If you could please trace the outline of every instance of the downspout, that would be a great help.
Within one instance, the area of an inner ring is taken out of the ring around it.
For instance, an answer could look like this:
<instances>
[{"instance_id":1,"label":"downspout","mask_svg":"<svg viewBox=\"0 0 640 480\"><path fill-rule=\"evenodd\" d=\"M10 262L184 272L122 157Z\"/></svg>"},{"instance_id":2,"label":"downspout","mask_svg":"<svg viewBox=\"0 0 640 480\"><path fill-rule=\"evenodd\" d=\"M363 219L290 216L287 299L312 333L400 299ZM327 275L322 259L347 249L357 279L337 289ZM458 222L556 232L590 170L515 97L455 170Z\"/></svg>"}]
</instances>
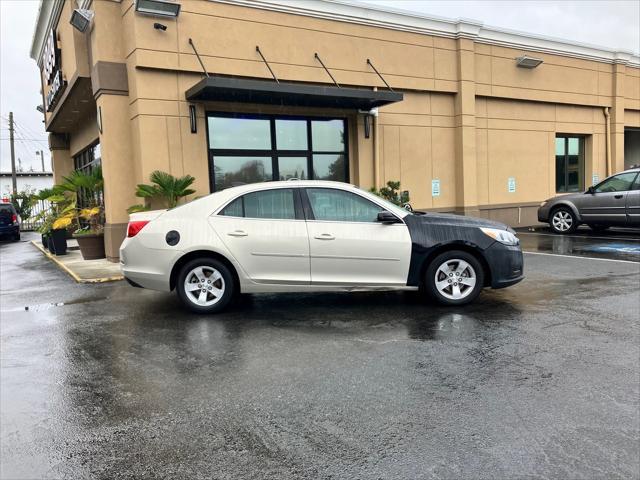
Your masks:
<instances>
[{"instance_id":1,"label":"downspout","mask_svg":"<svg viewBox=\"0 0 640 480\"><path fill-rule=\"evenodd\" d=\"M605 118L605 127L606 163L606 177L610 176L612 172L611 165L611 150L610 127L610 118L609 107L604 107L603 111Z\"/></svg>"},{"instance_id":2,"label":"downspout","mask_svg":"<svg viewBox=\"0 0 640 480\"><path fill-rule=\"evenodd\" d=\"M373 116L373 133L374 137L373 148L374 148L373 155L374 187L377 191L380 185L379 180L379 127L378 116L377 111ZM377 87L374 87L373 90L377 92Z\"/></svg>"}]
</instances>

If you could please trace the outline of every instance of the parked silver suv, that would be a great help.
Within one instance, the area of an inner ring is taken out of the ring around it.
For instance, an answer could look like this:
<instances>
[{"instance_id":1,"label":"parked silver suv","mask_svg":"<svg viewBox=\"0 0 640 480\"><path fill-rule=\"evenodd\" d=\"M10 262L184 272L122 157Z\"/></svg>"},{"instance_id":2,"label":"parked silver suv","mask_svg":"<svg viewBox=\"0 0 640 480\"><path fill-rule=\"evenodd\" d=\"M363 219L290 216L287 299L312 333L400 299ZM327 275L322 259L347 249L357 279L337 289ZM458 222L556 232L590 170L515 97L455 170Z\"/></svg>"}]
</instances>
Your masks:
<instances>
[{"instance_id":1,"label":"parked silver suv","mask_svg":"<svg viewBox=\"0 0 640 480\"><path fill-rule=\"evenodd\" d=\"M640 228L640 168L633 168L611 176L584 192L557 196L542 202L538 211L538 218L540 222L548 223L553 231L560 234L567 234L573 232L581 224L586 224L595 231L602 231L612 226L616 226Z\"/></svg>"}]
</instances>

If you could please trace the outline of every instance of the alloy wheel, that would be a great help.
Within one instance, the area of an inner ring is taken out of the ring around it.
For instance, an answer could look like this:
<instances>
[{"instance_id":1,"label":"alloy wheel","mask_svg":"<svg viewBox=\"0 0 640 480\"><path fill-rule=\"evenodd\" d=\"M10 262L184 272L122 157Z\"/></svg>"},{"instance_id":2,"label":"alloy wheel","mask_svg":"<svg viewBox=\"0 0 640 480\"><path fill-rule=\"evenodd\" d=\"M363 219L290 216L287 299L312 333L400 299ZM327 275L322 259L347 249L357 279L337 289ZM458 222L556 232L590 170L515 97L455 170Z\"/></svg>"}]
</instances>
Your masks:
<instances>
[{"instance_id":1,"label":"alloy wheel","mask_svg":"<svg viewBox=\"0 0 640 480\"><path fill-rule=\"evenodd\" d=\"M564 210L559 210L555 212L552 218L552 224L554 229L560 232L565 232L571 229L573 225L573 219L572 215L568 212Z\"/></svg>"},{"instance_id":2,"label":"alloy wheel","mask_svg":"<svg viewBox=\"0 0 640 480\"><path fill-rule=\"evenodd\" d=\"M464 260L454 258L444 261L437 269L435 275L435 284L436 288L441 295L448 299L455 300L460 300L465 298L473 292L477 281L477 276L473 267Z\"/></svg>"},{"instance_id":3,"label":"alloy wheel","mask_svg":"<svg viewBox=\"0 0 640 480\"><path fill-rule=\"evenodd\" d=\"M218 270L210 266L205 265L194 268L187 273L184 282L184 291L188 299L194 304L201 307L208 307L214 305L220 301L224 295L225 291L225 283L224 279Z\"/></svg>"}]
</instances>

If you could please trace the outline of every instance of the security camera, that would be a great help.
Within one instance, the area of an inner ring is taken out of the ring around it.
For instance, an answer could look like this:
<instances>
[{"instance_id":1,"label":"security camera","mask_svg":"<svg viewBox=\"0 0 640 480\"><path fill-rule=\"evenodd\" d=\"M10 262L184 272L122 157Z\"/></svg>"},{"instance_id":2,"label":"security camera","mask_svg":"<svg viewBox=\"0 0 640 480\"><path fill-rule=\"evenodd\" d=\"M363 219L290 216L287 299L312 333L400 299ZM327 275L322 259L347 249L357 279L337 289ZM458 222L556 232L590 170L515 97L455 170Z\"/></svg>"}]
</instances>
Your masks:
<instances>
[{"instance_id":1,"label":"security camera","mask_svg":"<svg viewBox=\"0 0 640 480\"><path fill-rule=\"evenodd\" d=\"M154 23L154 29L159 30L165 31L167 30L167 26L163 24L159 23Z\"/></svg>"},{"instance_id":2,"label":"security camera","mask_svg":"<svg viewBox=\"0 0 640 480\"><path fill-rule=\"evenodd\" d=\"M85 32L89 26L94 15L93 11L85 9L74 9L71 17L70 22L74 28L81 32Z\"/></svg>"}]
</instances>

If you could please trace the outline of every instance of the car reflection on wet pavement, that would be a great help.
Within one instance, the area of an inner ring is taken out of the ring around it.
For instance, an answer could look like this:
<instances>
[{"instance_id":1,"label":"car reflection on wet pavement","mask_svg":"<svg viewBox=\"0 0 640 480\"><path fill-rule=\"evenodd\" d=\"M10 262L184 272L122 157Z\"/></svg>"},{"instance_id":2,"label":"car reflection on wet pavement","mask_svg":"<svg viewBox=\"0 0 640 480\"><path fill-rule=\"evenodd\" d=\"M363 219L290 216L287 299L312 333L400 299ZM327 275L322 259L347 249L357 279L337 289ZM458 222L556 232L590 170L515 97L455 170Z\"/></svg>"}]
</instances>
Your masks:
<instances>
[{"instance_id":1,"label":"car reflection on wet pavement","mask_svg":"<svg viewBox=\"0 0 640 480\"><path fill-rule=\"evenodd\" d=\"M0 478L413 478L631 478L639 472L640 317L640 263L525 254L525 281L509 289L484 292L475 304L460 308L445 308L424 302L418 294L401 292L334 294L243 295L231 310L215 317L187 314L175 296L132 288L122 282L98 285L76 285L27 243L0 244L1 450Z\"/></svg>"},{"instance_id":2,"label":"car reflection on wet pavement","mask_svg":"<svg viewBox=\"0 0 640 480\"><path fill-rule=\"evenodd\" d=\"M549 228L523 229L517 230L517 234L520 239L523 251L539 252L559 254L634 261L640 262L640 229L612 229L602 232L594 233L587 227L582 227L570 235L561 235L553 233Z\"/></svg>"}]
</instances>

